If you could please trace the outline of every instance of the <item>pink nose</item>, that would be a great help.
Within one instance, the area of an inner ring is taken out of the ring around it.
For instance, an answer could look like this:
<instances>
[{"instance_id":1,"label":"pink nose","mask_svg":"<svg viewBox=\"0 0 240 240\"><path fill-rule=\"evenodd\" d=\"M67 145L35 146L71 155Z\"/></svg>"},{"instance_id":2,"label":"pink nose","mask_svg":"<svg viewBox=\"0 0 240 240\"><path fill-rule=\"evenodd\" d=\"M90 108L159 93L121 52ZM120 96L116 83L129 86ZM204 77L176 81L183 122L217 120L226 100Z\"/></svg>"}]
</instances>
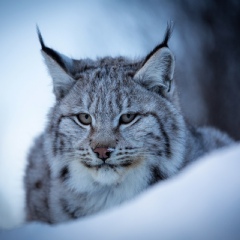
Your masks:
<instances>
[{"instance_id":1,"label":"pink nose","mask_svg":"<svg viewBox=\"0 0 240 240\"><path fill-rule=\"evenodd\" d=\"M98 159L99 158L103 160L104 160L110 157L110 154L111 152L108 148L104 147L98 147L94 149L94 152L98 155Z\"/></svg>"}]
</instances>

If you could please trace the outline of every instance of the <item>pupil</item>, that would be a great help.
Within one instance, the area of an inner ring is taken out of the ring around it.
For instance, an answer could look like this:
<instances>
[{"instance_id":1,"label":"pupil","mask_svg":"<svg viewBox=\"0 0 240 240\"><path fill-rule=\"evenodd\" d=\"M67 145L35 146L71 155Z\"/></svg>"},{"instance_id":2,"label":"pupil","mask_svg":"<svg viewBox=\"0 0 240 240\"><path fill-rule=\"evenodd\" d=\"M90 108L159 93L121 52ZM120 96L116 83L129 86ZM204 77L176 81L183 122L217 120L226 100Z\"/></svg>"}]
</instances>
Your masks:
<instances>
[{"instance_id":1,"label":"pupil","mask_svg":"<svg viewBox=\"0 0 240 240\"><path fill-rule=\"evenodd\" d=\"M130 114L127 114L127 118L130 118Z\"/></svg>"},{"instance_id":2,"label":"pupil","mask_svg":"<svg viewBox=\"0 0 240 240\"><path fill-rule=\"evenodd\" d=\"M89 115L85 115L85 118L88 119L89 117Z\"/></svg>"}]
</instances>

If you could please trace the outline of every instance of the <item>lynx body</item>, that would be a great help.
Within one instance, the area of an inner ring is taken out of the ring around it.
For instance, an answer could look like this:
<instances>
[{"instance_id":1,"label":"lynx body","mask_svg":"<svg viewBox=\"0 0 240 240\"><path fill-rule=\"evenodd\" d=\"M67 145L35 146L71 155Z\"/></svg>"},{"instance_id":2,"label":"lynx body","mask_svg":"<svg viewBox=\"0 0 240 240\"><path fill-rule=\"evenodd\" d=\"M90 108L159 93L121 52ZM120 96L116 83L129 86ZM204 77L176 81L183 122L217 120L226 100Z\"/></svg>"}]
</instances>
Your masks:
<instances>
[{"instance_id":1,"label":"lynx body","mask_svg":"<svg viewBox=\"0 0 240 240\"><path fill-rule=\"evenodd\" d=\"M207 152L233 142L228 136L213 128L195 128L186 123L183 117L179 106L176 88L173 81L174 65L174 57L167 45L172 30L168 28L163 42L158 46L146 57L138 61L134 61L124 57L113 58L109 57L98 59L94 61L89 59L73 60L45 46L39 32L39 37L42 47L42 53L53 81L54 91L56 102L48 116L48 123L45 130L41 136L37 138L29 155L25 178L27 219L54 223L89 215L114 206L134 197L152 184L172 176L185 166Z\"/></svg>"}]
</instances>

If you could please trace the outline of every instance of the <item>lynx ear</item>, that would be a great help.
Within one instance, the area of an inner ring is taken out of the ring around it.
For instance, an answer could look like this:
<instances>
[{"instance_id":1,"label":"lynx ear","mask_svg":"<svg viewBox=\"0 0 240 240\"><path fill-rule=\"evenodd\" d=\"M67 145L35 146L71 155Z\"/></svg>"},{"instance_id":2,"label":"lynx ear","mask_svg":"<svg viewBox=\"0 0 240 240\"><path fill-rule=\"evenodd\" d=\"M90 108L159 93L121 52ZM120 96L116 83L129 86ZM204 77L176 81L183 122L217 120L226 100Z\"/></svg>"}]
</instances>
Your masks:
<instances>
[{"instance_id":1,"label":"lynx ear","mask_svg":"<svg viewBox=\"0 0 240 240\"><path fill-rule=\"evenodd\" d=\"M170 92L174 72L175 62L174 57L172 53L168 47L168 41L171 35L172 27L168 26L163 42L156 47L146 58L142 66L136 73L133 79L145 87L150 90L159 92L159 90L166 92Z\"/></svg>"},{"instance_id":2,"label":"lynx ear","mask_svg":"<svg viewBox=\"0 0 240 240\"><path fill-rule=\"evenodd\" d=\"M50 48L46 47L43 41L43 39L39 30L37 26L37 31L40 43L41 43L42 50L41 51L44 58L50 74L53 80L53 90L57 100L59 100L65 96L73 85L74 85L76 81L71 77L71 69L73 65L73 60L61 54Z\"/></svg>"},{"instance_id":3,"label":"lynx ear","mask_svg":"<svg viewBox=\"0 0 240 240\"><path fill-rule=\"evenodd\" d=\"M163 91L170 91L171 87L171 82L172 82L175 64L174 57L171 51L167 47L163 47L156 51L144 64L137 72L134 77L135 80L148 89L151 90L155 91L159 91L159 89L163 89Z\"/></svg>"}]
</instances>

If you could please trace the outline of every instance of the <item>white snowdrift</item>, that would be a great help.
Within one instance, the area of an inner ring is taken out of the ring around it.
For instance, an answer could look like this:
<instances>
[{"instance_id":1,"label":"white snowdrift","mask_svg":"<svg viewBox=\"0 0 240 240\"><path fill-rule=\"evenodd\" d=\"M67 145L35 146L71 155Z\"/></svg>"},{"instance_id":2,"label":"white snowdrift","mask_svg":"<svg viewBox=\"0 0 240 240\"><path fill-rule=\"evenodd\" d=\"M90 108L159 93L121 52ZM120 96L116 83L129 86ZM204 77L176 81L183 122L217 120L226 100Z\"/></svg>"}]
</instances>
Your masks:
<instances>
[{"instance_id":1,"label":"white snowdrift","mask_svg":"<svg viewBox=\"0 0 240 240\"><path fill-rule=\"evenodd\" d=\"M158 184L135 199L121 206L94 216L75 221L53 226L37 223L28 224L19 228L8 231L0 231L0 240L23 239L33 239L37 240L42 239L105 239L172 239L240 239L240 144L218 151L199 160L195 163L188 167L175 177L164 182Z\"/></svg>"}]
</instances>

